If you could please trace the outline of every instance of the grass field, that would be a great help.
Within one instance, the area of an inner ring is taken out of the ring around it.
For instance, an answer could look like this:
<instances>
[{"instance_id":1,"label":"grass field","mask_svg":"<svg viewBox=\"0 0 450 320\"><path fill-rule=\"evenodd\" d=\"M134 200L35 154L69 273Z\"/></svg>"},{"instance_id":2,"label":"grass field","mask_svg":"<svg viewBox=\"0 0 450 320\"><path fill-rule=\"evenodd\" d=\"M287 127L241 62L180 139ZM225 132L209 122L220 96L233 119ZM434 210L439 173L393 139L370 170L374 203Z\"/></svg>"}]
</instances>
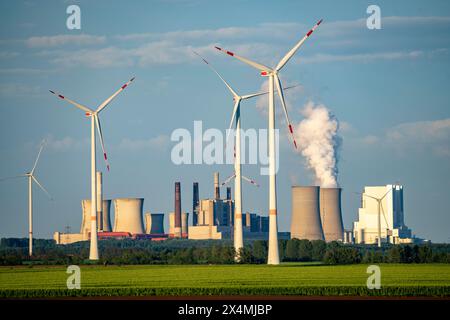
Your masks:
<instances>
[{"instance_id":1,"label":"grass field","mask_svg":"<svg viewBox=\"0 0 450 320\"><path fill-rule=\"evenodd\" d=\"M69 296L125 296L170 295L351 295L414 296L450 296L450 265L440 264L418 264L414 265L398 264L380 264L382 289L378 290L367 290L366 283L369 274L366 273L367 265L330 266L293 263L278 266L256 265L165 265L143 266L81 266L81 290L67 290L66 285L67 275L65 267L56 266L12 267L0 267L0 297L46 297Z\"/></svg>"}]
</instances>

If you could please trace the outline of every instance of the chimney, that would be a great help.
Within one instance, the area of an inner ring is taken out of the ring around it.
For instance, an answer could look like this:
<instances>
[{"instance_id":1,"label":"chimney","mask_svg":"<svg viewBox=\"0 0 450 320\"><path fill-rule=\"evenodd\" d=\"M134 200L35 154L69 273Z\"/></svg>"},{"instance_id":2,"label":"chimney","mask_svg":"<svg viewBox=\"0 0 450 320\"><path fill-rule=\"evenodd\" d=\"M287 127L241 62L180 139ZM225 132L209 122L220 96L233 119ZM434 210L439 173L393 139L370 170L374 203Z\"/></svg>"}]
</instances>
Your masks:
<instances>
[{"instance_id":1,"label":"chimney","mask_svg":"<svg viewBox=\"0 0 450 320\"><path fill-rule=\"evenodd\" d=\"M219 174L220 173L216 172L214 174L214 180L215 196L215 200L220 199L220 195L219 180Z\"/></svg>"},{"instance_id":2,"label":"chimney","mask_svg":"<svg viewBox=\"0 0 450 320\"><path fill-rule=\"evenodd\" d=\"M199 189L198 182L194 182L193 185L193 211L192 209L193 215L193 226L197 226L198 222L198 215L199 197Z\"/></svg>"},{"instance_id":3,"label":"chimney","mask_svg":"<svg viewBox=\"0 0 450 320\"><path fill-rule=\"evenodd\" d=\"M227 198L225 199L230 200L231 200L231 187L227 187Z\"/></svg>"},{"instance_id":4,"label":"chimney","mask_svg":"<svg viewBox=\"0 0 450 320\"><path fill-rule=\"evenodd\" d=\"M175 182L175 215L174 236L176 237L181 237L181 189L180 182Z\"/></svg>"}]
</instances>

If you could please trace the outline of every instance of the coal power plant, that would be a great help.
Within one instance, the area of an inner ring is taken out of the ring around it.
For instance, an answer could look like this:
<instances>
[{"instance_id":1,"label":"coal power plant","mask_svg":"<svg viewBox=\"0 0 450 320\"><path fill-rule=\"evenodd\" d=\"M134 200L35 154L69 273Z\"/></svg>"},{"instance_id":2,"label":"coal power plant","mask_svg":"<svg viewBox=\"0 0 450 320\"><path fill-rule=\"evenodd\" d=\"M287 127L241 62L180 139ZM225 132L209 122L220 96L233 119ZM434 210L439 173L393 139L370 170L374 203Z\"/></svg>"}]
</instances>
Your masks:
<instances>
[{"instance_id":1,"label":"coal power plant","mask_svg":"<svg viewBox=\"0 0 450 320\"><path fill-rule=\"evenodd\" d=\"M343 241L344 237L344 232L341 207L341 188L321 188L317 186L292 186L292 204L291 227L291 238L314 240L324 240L328 242L333 241Z\"/></svg>"}]
</instances>

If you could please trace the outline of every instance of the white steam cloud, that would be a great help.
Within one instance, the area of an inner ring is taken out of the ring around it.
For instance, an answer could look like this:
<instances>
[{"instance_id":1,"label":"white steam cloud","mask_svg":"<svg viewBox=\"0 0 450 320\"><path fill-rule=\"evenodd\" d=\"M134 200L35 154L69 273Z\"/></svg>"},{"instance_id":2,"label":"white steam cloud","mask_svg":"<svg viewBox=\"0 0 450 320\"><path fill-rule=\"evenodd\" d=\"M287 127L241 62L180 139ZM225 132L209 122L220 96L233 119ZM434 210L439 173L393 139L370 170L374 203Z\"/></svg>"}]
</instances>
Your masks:
<instances>
[{"instance_id":1,"label":"white steam cloud","mask_svg":"<svg viewBox=\"0 0 450 320\"><path fill-rule=\"evenodd\" d=\"M314 105L313 101L308 101L305 105L301 112L305 118L296 126L294 134L298 143L301 154L306 157L308 167L314 171L316 179L316 183L323 187L337 187L338 167L337 169L339 150L342 143L342 138L338 135L339 123L336 117L330 113L324 104Z\"/></svg>"}]
</instances>

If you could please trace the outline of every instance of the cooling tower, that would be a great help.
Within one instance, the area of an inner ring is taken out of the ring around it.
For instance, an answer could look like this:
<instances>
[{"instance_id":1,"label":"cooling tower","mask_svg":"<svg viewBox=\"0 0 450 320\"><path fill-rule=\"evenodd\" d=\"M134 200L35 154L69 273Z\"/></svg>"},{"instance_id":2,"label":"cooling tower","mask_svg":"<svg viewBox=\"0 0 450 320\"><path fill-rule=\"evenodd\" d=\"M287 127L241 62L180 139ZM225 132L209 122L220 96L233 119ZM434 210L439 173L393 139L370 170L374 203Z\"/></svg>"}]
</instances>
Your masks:
<instances>
[{"instance_id":1,"label":"cooling tower","mask_svg":"<svg viewBox=\"0 0 450 320\"><path fill-rule=\"evenodd\" d=\"M181 226L181 235L183 238L187 238L188 236L188 223L189 213L185 212L182 213Z\"/></svg>"},{"instance_id":2,"label":"cooling tower","mask_svg":"<svg viewBox=\"0 0 450 320\"><path fill-rule=\"evenodd\" d=\"M117 199L114 199L115 217L114 232L128 232L132 234L144 234L144 229L142 215L143 203L144 199L140 198L121 198Z\"/></svg>"},{"instance_id":3,"label":"cooling tower","mask_svg":"<svg viewBox=\"0 0 450 320\"><path fill-rule=\"evenodd\" d=\"M175 216L174 212L170 212L169 215L169 234L172 238L174 234L174 232Z\"/></svg>"},{"instance_id":4,"label":"cooling tower","mask_svg":"<svg viewBox=\"0 0 450 320\"><path fill-rule=\"evenodd\" d=\"M180 182L175 182L175 199L174 203L175 211L175 216L174 235L176 237L181 237L181 187Z\"/></svg>"},{"instance_id":5,"label":"cooling tower","mask_svg":"<svg viewBox=\"0 0 450 320\"><path fill-rule=\"evenodd\" d=\"M216 201L218 199L220 199L220 195L219 178L219 174L218 172L214 172L214 183L215 197Z\"/></svg>"},{"instance_id":6,"label":"cooling tower","mask_svg":"<svg viewBox=\"0 0 450 320\"><path fill-rule=\"evenodd\" d=\"M344 237L344 232L341 209L341 188L320 188L320 209L323 232L325 237L325 241L329 242L332 241L343 241Z\"/></svg>"},{"instance_id":7,"label":"cooling tower","mask_svg":"<svg viewBox=\"0 0 450 320\"><path fill-rule=\"evenodd\" d=\"M194 182L193 185L193 210L192 208L193 216L193 226L197 226L198 224L198 215L199 197L199 189L198 182Z\"/></svg>"},{"instance_id":8,"label":"cooling tower","mask_svg":"<svg viewBox=\"0 0 450 320\"><path fill-rule=\"evenodd\" d=\"M82 220L80 232L82 234L86 234L90 233L91 229L91 199L87 200L82 200ZM110 216L110 212L111 200L103 200L102 203L103 231L111 231ZM98 231L101 231L99 225L97 225Z\"/></svg>"},{"instance_id":9,"label":"cooling tower","mask_svg":"<svg viewBox=\"0 0 450 320\"><path fill-rule=\"evenodd\" d=\"M146 229L145 232L147 234L164 234L164 214L160 213L146 213L145 216L145 225Z\"/></svg>"},{"instance_id":10,"label":"cooling tower","mask_svg":"<svg viewBox=\"0 0 450 320\"><path fill-rule=\"evenodd\" d=\"M319 200L319 187L313 186L292 186L292 204L291 227L291 238L314 240L324 240L324 236L321 222Z\"/></svg>"}]
</instances>

